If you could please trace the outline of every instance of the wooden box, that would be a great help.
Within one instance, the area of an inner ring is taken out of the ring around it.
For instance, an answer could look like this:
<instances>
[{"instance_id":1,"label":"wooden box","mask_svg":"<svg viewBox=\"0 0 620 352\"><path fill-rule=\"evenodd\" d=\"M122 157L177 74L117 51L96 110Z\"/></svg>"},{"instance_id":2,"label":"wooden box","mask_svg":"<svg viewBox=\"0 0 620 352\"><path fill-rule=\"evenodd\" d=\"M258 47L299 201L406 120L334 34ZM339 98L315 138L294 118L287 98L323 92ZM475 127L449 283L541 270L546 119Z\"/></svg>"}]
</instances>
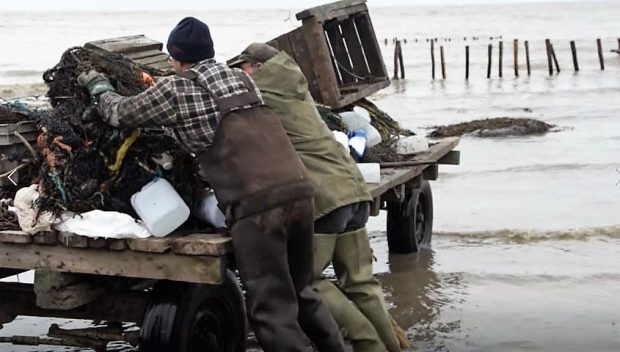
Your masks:
<instances>
[{"instance_id":1,"label":"wooden box","mask_svg":"<svg viewBox=\"0 0 620 352\"><path fill-rule=\"evenodd\" d=\"M156 76L165 76L173 73L171 64L167 61L170 56L162 51L163 47L163 43L148 38L143 35L128 36L88 42L84 46L85 48L117 53L121 54L135 63L143 67Z\"/></svg>"},{"instance_id":2,"label":"wooden box","mask_svg":"<svg viewBox=\"0 0 620 352\"><path fill-rule=\"evenodd\" d=\"M374 31L365 0L345 0L304 10L295 16L303 22L301 27L272 40L268 44L285 51L296 60L308 80L310 92L317 102L335 108L343 107L369 95L389 85L389 79Z\"/></svg>"}]
</instances>

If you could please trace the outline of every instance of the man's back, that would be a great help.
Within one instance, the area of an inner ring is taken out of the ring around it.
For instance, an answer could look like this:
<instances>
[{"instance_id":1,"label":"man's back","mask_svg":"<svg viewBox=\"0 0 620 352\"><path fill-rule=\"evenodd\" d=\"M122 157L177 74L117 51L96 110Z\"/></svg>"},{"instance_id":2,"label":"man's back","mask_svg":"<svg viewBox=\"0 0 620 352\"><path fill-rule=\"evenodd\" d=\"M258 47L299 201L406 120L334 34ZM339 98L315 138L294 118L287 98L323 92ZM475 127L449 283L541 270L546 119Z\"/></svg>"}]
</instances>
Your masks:
<instances>
[{"instance_id":1,"label":"man's back","mask_svg":"<svg viewBox=\"0 0 620 352\"><path fill-rule=\"evenodd\" d=\"M265 103L281 115L283 127L309 173L315 189L315 219L320 217L341 206L371 199L362 176L352 159L344 148L336 141L333 135L319 115L314 102L308 90L307 82L301 71L293 59L284 52L281 52L260 66L262 67L251 75L261 92Z\"/></svg>"}]
</instances>

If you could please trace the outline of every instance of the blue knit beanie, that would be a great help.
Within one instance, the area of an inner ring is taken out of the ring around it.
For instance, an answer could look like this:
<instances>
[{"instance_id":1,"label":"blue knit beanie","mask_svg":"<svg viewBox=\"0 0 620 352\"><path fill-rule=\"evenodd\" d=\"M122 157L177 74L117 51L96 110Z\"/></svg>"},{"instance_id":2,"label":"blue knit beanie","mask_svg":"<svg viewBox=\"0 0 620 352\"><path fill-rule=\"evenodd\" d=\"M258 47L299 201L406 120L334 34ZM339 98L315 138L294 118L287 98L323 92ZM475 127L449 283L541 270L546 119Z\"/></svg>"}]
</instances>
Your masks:
<instances>
[{"instance_id":1,"label":"blue knit beanie","mask_svg":"<svg viewBox=\"0 0 620 352\"><path fill-rule=\"evenodd\" d=\"M194 17L186 17L179 22L171 32L168 39L167 46L168 53L176 60L185 63L194 63L214 57L214 53L213 44L209 29L207 25Z\"/></svg>"}]
</instances>

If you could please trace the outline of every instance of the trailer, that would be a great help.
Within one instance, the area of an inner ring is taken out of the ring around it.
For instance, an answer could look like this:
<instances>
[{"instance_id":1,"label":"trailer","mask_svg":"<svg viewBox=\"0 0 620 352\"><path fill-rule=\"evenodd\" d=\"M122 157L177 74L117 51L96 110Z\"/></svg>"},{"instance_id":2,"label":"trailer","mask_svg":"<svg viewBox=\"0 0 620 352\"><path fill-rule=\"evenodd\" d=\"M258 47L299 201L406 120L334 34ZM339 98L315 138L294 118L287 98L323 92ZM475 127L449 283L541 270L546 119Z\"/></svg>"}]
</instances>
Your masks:
<instances>
[{"instance_id":1,"label":"trailer","mask_svg":"<svg viewBox=\"0 0 620 352\"><path fill-rule=\"evenodd\" d=\"M0 337L0 343L62 345L88 347L104 352L108 342L121 340L140 347L140 351L193 351L197 345L208 351L244 351L247 331L243 292L235 274L232 240L224 233L188 233L181 230L162 238L132 239L108 239L79 236L71 233L51 231L32 235L19 231L0 231L0 279L30 270L64 273L71 279L65 284L57 284L54 288L63 298L65 307L52 309L40 308L41 304L48 306L55 304L52 297L37 297L34 284L0 282L0 324L8 323L21 315L105 321L104 326L66 331L53 324L45 338L30 336ZM429 182L437 178L439 164L458 164L459 152L454 150L459 138L448 138L437 142L426 152L416 155L402 166L389 166L381 169L381 182L368 184L374 199L371 215L378 215L381 209L387 210L387 235L390 252L414 252L430 242L432 233L433 207L432 194Z\"/></svg>"},{"instance_id":2,"label":"trailer","mask_svg":"<svg viewBox=\"0 0 620 352\"><path fill-rule=\"evenodd\" d=\"M131 239L90 238L66 232L48 231L33 235L20 231L0 231L0 279L35 270L35 283L0 282L0 325L12 322L17 316L28 316L92 320L99 323L79 329L65 329L52 324L46 336L18 336L0 337L0 344L80 346L104 352L109 341L125 341L145 352L174 351L184 352L197 350L235 352L245 351L248 330L242 287L235 272L234 251L231 238L225 233L196 232L182 228L163 238ZM308 78L312 94L318 102L339 109L388 85L389 81L364 0L348 0L306 10L297 15L303 26L269 42L294 57ZM368 184L373 200L370 214L377 217L382 209L387 212L386 230L389 250L395 253L415 252L432 241L433 201L430 181L437 180L439 164L459 165L458 137L432 141L427 151L413 155L405 162L381 164L381 182ZM115 52L125 56L152 74L160 76L172 73L161 44L141 35L89 42L84 47Z\"/></svg>"}]
</instances>

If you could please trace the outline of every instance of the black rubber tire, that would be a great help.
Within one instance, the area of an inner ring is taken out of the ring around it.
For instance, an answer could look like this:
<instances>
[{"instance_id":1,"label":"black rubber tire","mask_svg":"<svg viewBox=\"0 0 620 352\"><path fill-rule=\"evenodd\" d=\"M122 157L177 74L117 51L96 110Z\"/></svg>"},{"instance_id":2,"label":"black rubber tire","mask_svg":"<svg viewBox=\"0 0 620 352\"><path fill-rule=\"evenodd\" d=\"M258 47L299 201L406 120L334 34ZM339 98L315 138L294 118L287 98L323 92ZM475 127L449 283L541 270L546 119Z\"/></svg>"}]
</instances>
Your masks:
<instances>
[{"instance_id":1,"label":"black rubber tire","mask_svg":"<svg viewBox=\"0 0 620 352\"><path fill-rule=\"evenodd\" d=\"M387 203L387 232L388 246L390 253L409 253L416 252L423 247L430 244L432 235L433 211L433 201L430 183L426 180L422 180L421 184L419 189L415 189L410 192L406 193L404 203L390 202Z\"/></svg>"},{"instance_id":2,"label":"black rubber tire","mask_svg":"<svg viewBox=\"0 0 620 352\"><path fill-rule=\"evenodd\" d=\"M141 326L139 352L169 352L173 351L182 352L244 352L247 334L247 324L243 293L233 272L227 269L223 285L207 285L183 283L164 281L157 283L153 290L150 303Z\"/></svg>"}]
</instances>

